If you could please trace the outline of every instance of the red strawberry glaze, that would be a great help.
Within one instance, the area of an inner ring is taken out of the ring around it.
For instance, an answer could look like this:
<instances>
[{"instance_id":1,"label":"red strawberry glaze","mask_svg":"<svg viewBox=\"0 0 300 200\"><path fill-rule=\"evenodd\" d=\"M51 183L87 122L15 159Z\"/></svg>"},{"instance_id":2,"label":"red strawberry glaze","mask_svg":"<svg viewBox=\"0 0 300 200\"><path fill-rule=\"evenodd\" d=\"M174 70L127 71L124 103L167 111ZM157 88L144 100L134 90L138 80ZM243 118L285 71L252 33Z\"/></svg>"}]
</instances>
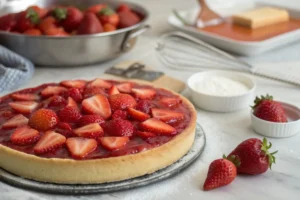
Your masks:
<instances>
[{"instance_id":1,"label":"red strawberry glaze","mask_svg":"<svg viewBox=\"0 0 300 200\"><path fill-rule=\"evenodd\" d=\"M105 149L99 142L97 148L91 153L87 155L84 159L91 159L112 157L133 154L154 148L163 145L172 139L176 135L164 136L157 136L149 138L142 138L136 135L135 135L130 138L130 140L123 148L112 151ZM8 103L14 101L8 94L0 99L0 140L0 144L22 152L35 155L33 149L34 145L29 145L25 146L12 144L10 137L15 129L4 129L1 127L3 123L12 117L20 113L18 113L9 107ZM152 107L156 108L169 109L173 111L184 113L184 119L177 123L171 124L176 130L179 135L189 124L191 117L191 113L185 104L181 103L171 108L159 102L161 98L166 97L179 98L179 97L166 90L160 89L156 89L156 94L154 98L150 100L148 100ZM39 155L37 156L48 158L68 158L73 159L70 154L65 144L55 151ZM60 86L56 83L51 83L47 84L44 84L34 88L30 88L18 91L13 93L27 93L40 95L40 92L48 86ZM37 109L42 108L46 108L51 109L57 113L63 108L61 106L55 107L47 107L49 102L46 100L50 97L40 99L38 102L39 104ZM133 83L133 88L154 88L146 85L140 85ZM129 119L137 130L140 122L131 118ZM70 123L70 126L74 129L80 127L80 124ZM85 114L79 101L77 104L83 116ZM114 85L120 84L120 82L114 81L107 81ZM11 112L13 115L1 115L3 112ZM109 89L103 88L104 92L109 96ZM135 98L138 104L143 99ZM31 114L23 114L25 117L30 118ZM88 81L86 85L87 85L93 81ZM45 133L40 132L41 136ZM53 130L57 129L55 126ZM107 120L111 120L111 116L110 118ZM105 133L106 136L109 136Z\"/></svg>"}]
</instances>

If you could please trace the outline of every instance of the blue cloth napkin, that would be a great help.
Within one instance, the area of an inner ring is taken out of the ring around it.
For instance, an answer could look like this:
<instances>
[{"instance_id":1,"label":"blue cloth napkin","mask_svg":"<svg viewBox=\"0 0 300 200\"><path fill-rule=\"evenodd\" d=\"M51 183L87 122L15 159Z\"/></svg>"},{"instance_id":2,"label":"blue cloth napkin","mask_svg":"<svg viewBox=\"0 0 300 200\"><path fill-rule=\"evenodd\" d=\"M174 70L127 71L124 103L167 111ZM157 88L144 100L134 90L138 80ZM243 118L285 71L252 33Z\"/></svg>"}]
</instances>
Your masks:
<instances>
[{"instance_id":1,"label":"blue cloth napkin","mask_svg":"<svg viewBox=\"0 0 300 200\"><path fill-rule=\"evenodd\" d=\"M22 85L28 82L32 76L34 72L34 67L33 63L19 55L4 47L0 45L0 92L2 92L16 89Z\"/></svg>"}]
</instances>

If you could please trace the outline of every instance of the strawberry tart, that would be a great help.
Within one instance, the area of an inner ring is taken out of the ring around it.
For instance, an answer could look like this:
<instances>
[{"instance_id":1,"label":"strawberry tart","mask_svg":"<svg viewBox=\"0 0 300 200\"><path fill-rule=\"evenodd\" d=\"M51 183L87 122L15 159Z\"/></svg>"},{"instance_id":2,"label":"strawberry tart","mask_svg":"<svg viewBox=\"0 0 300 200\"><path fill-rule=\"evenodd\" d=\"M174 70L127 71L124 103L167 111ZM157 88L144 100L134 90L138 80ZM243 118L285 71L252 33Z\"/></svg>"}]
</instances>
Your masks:
<instances>
[{"instance_id":1,"label":"strawberry tart","mask_svg":"<svg viewBox=\"0 0 300 200\"><path fill-rule=\"evenodd\" d=\"M96 79L91 81L79 80L69 80L58 83L43 84L37 87L18 91L0 98L0 167L19 176L43 182L70 184L86 184L118 181L136 177L155 172L174 163L189 151L194 140L196 120L196 113L194 107L186 98L167 90L131 82L124 82L109 80Z\"/></svg>"}]
</instances>

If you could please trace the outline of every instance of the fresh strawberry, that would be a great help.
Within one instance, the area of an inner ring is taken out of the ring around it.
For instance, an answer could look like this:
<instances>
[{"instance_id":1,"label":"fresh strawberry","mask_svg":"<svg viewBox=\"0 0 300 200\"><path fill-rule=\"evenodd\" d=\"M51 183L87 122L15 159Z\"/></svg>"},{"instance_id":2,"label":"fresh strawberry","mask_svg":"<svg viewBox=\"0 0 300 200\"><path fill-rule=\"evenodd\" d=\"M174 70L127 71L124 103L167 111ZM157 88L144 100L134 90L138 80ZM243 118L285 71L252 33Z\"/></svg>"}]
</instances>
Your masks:
<instances>
[{"instance_id":1,"label":"fresh strawberry","mask_svg":"<svg viewBox=\"0 0 300 200\"><path fill-rule=\"evenodd\" d=\"M237 174L237 170L235 165L230 161L226 159L219 159L214 161L210 164L208 172L207 177L204 184L203 189L206 191L210 190L227 185L231 183L235 178Z\"/></svg>"},{"instance_id":2,"label":"fresh strawberry","mask_svg":"<svg viewBox=\"0 0 300 200\"><path fill-rule=\"evenodd\" d=\"M120 12L127 11L131 11L131 10L128 5L124 4L121 4L117 9L118 14Z\"/></svg>"},{"instance_id":3,"label":"fresh strawberry","mask_svg":"<svg viewBox=\"0 0 300 200\"><path fill-rule=\"evenodd\" d=\"M80 126L84 126L92 123L98 123L100 125L104 123L106 121L103 119L104 118L99 115L93 114L95 115L86 115L82 116L78 123L79 123Z\"/></svg>"},{"instance_id":4,"label":"fresh strawberry","mask_svg":"<svg viewBox=\"0 0 300 200\"><path fill-rule=\"evenodd\" d=\"M60 86L49 86L47 87L41 91L41 95L44 97L48 97L54 95L58 95L68 90L64 87Z\"/></svg>"},{"instance_id":5,"label":"fresh strawberry","mask_svg":"<svg viewBox=\"0 0 300 200\"><path fill-rule=\"evenodd\" d=\"M101 115L104 119L108 119L111 115L111 108L108 100L104 95L98 94L83 100L82 103L82 108L86 113L93 114L97 114Z\"/></svg>"},{"instance_id":6,"label":"fresh strawberry","mask_svg":"<svg viewBox=\"0 0 300 200\"><path fill-rule=\"evenodd\" d=\"M131 93L132 85L132 83L123 83L116 85L116 86L119 91L119 92L124 93Z\"/></svg>"},{"instance_id":7,"label":"fresh strawberry","mask_svg":"<svg viewBox=\"0 0 300 200\"><path fill-rule=\"evenodd\" d=\"M53 16L49 16L45 18L41 20L41 21L38 26L41 31L45 34L54 28L58 28L56 24L56 21L54 17Z\"/></svg>"},{"instance_id":8,"label":"fresh strawberry","mask_svg":"<svg viewBox=\"0 0 300 200\"><path fill-rule=\"evenodd\" d=\"M113 10L109 7L106 7L102 9L98 14L98 18L102 24L110 24L114 26L118 26L119 22L120 18L119 20L119 15Z\"/></svg>"},{"instance_id":9,"label":"fresh strawberry","mask_svg":"<svg viewBox=\"0 0 300 200\"><path fill-rule=\"evenodd\" d=\"M28 35L34 36L38 36L42 35L42 33L39 29L33 28L31 29L26 30L23 34Z\"/></svg>"},{"instance_id":10,"label":"fresh strawberry","mask_svg":"<svg viewBox=\"0 0 300 200\"><path fill-rule=\"evenodd\" d=\"M140 121L144 121L150 118L151 117L147 114L132 108L128 108L127 110L130 117L136 120Z\"/></svg>"},{"instance_id":11,"label":"fresh strawberry","mask_svg":"<svg viewBox=\"0 0 300 200\"><path fill-rule=\"evenodd\" d=\"M60 82L60 85L70 88L78 88L80 89L85 87L86 83L86 81L82 80L67 80Z\"/></svg>"},{"instance_id":12,"label":"fresh strawberry","mask_svg":"<svg viewBox=\"0 0 300 200\"><path fill-rule=\"evenodd\" d=\"M1 16L0 19L0 30L3 31L10 31L14 29L17 23L16 16L16 14L6 14L8 15Z\"/></svg>"},{"instance_id":13,"label":"fresh strawberry","mask_svg":"<svg viewBox=\"0 0 300 200\"><path fill-rule=\"evenodd\" d=\"M71 106L67 106L63 108L58 112L58 114L60 121L71 123L76 123L82 116L78 108L75 107L75 108Z\"/></svg>"},{"instance_id":14,"label":"fresh strawberry","mask_svg":"<svg viewBox=\"0 0 300 200\"><path fill-rule=\"evenodd\" d=\"M99 87L89 87L85 88L85 89L83 93L83 98L85 99L93 96L97 94L101 94L105 96L106 96L106 94L104 90L105 89L103 89Z\"/></svg>"},{"instance_id":15,"label":"fresh strawberry","mask_svg":"<svg viewBox=\"0 0 300 200\"><path fill-rule=\"evenodd\" d=\"M43 154L49 152L51 152L57 149L63 145L66 141L66 137L56 132L52 131L47 131L41 138L38 142L34 147L34 149L33 149L36 154Z\"/></svg>"},{"instance_id":16,"label":"fresh strawberry","mask_svg":"<svg viewBox=\"0 0 300 200\"><path fill-rule=\"evenodd\" d=\"M111 107L113 111L118 110L123 110L129 108L134 108L136 105L137 104L136 101L131 95L127 94L118 94L110 96L109 95L108 99Z\"/></svg>"},{"instance_id":17,"label":"fresh strawberry","mask_svg":"<svg viewBox=\"0 0 300 200\"><path fill-rule=\"evenodd\" d=\"M103 26L104 32L111 32L116 30L117 28L117 27L111 24L104 24Z\"/></svg>"},{"instance_id":18,"label":"fresh strawberry","mask_svg":"<svg viewBox=\"0 0 300 200\"><path fill-rule=\"evenodd\" d=\"M68 138L66 142L66 145L73 158L80 159L84 158L85 157L92 152L97 148L97 141L94 139L90 139L78 137L71 137L73 138Z\"/></svg>"},{"instance_id":19,"label":"fresh strawberry","mask_svg":"<svg viewBox=\"0 0 300 200\"><path fill-rule=\"evenodd\" d=\"M269 149L270 149L272 145L271 143L267 144L267 140L265 137L262 142L260 139L254 138L250 138L241 143L229 154L228 159L232 160L236 164L238 173L241 173L254 175L263 173L267 171L270 166L271 169L272 164L275 163L275 159L274 154L278 152L276 151L270 154Z\"/></svg>"},{"instance_id":20,"label":"fresh strawberry","mask_svg":"<svg viewBox=\"0 0 300 200\"><path fill-rule=\"evenodd\" d=\"M25 10L28 11L33 10L38 14L39 18L44 18L48 13L48 9L42 8L36 5L34 5L29 7Z\"/></svg>"},{"instance_id":21,"label":"fresh strawberry","mask_svg":"<svg viewBox=\"0 0 300 200\"><path fill-rule=\"evenodd\" d=\"M94 13L88 12L89 13L85 13L82 21L77 30L77 34L79 35L88 34L94 34L103 32L103 28L101 24L97 18L97 17Z\"/></svg>"},{"instance_id":22,"label":"fresh strawberry","mask_svg":"<svg viewBox=\"0 0 300 200\"><path fill-rule=\"evenodd\" d=\"M169 125L159 120L154 118L151 118L147 120L141 123L140 122L139 128L140 126L141 130L155 133L162 135L171 135L176 134L176 129Z\"/></svg>"},{"instance_id":23,"label":"fresh strawberry","mask_svg":"<svg viewBox=\"0 0 300 200\"><path fill-rule=\"evenodd\" d=\"M71 32L77 29L79 26L83 18L83 14L78 8L74 7L70 7L64 8L58 7L53 10L53 14L56 19L57 19L59 23L66 31Z\"/></svg>"},{"instance_id":24,"label":"fresh strawberry","mask_svg":"<svg viewBox=\"0 0 300 200\"><path fill-rule=\"evenodd\" d=\"M108 93L108 95L112 95L119 94L120 93L116 86L113 85L109 90Z\"/></svg>"},{"instance_id":25,"label":"fresh strawberry","mask_svg":"<svg viewBox=\"0 0 300 200\"><path fill-rule=\"evenodd\" d=\"M30 9L26 11L24 11L18 14L17 19L17 23L16 27L18 31L22 33L29 29L31 29L33 28L39 23L40 19L39 15L34 9Z\"/></svg>"},{"instance_id":26,"label":"fresh strawberry","mask_svg":"<svg viewBox=\"0 0 300 200\"><path fill-rule=\"evenodd\" d=\"M81 89L75 88L70 88L67 93L69 94L67 95L73 99L73 100L77 102L81 102L83 98L81 93L80 90Z\"/></svg>"},{"instance_id":27,"label":"fresh strawberry","mask_svg":"<svg viewBox=\"0 0 300 200\"><path fill-rule=\"evenodd\" d=\"M181 121L184 119L184 115L183 113L169 110L156 108L152 108L151 110L152 114L153 117L167 123L172 123L176 122Z\"/></svg>"},{"instance_id":28,"label":"fresh strawberry","mask_svg":"<svg viewBox=\"0 0 300 200\"><path fill-rule=\"evenodd\" d=\"M39 100L40 98L39 96L35 94L23 93L15 93L10 96L15 100L20 101L32 101Z\"/></svg>"},{"instance_id":29,"label":"fresh strawberry","mask_svg":"<svg viewBox=\"0 0 300 200\"><path fill-rule=\"evenodd\" d=\"M55 131L67 137L69 137L73 136L72 128L70 124L63 122L59 122L57 125L57 126Z\"/></svg>"},{"instance_id":30,"label":"fresh strawberry","mask_svg":"<svg viewBox=\"0 0 300 200\"><path fill-rule=\"evenodd\" d=\"M79 110L79 109L76 102L70 97L68 97L67 104L67 106L72 107L75 109Z\"/></svg>"},{"instance_id":31,"label":"fresh strawberry","mask_svg":"<svg viewBox=\"0 0 300 200\"><path fill-rule=\"evenodd\" d=\"M62 27L56 28L58 27L56 27L48 29L45 33L45 35L52 36L62 36L60 37L64 36L68 36L71 34L68 34Z\"/></svg>"},{"instance_id":32,"label":"fresh strawberry","mask_svg":"<svg viewBox=\"0 0 300 200\"><path fill-rule=\"evenodd\" d=\"M21 114L18 114L7 121L2 125L3 126L1 127L6 129L19 127L25 125L29 124L28 123L28 118L27 118Z\"/></svg>"},{"instance_id":33,"label":"fresh strawberry","mask_svg":"<svg viewBox=\"0 0 300 200\"><path fill-rule=\"evenodd\" d=\"M129 141L129 137L101 137L103 138L99 138L99 140L103 147L109 150L117 150L125 146Z\"/></svg>"},{"instance_id":34,"label":"fresh strawberry","mask_svg":"<svg viewBox=\"0 0 300 200\"><path fill-rule=\"evenodd\" d=\"M91 12L95 14L98 14L102 9L106 7L106 5L104 4L97 4L92 6L91 6L85 11L87 12Z\"/></svg>"},{"instance_id":35,"label":"fresh strawberry","mask_svg":"<svg viewBox=\"0 0 300 200\"><path fill-rule=\"evenodd\" d=\"M273 100L273 97L267 94L266 96L261 96L261 98L257 97L256 98L254 102L255 105L253 107L252 106L254 115L259 118L267 121L285 123L283 122L287 122L287 118L284 110L282 106L279 102Z\"/></svg>"},{"instance_id":36,"label":"fresh strawberry","mask_svg":"<svg viewBox=\"0 0 300 200\"><path fill-rule=\"evenodd\" d=\"M55 96L50 97L48 105L48 107L62 107L66 106L67 102L62 96L55 95Z\"/></svg>"},{"instance_id":37,"label":"fresh strawberry","mask_svg":"<svg viewBox=\"0 0 300 200\"><path fill-rule=\"evenodd\" d=\"M157 136L155 133L149 132L140 131L136 131L136 133L135 134L140 137L143 138L147 138L145 139Z\"/></svg>"},{"instance_id":38,"label":"fresh strawberry","mask_svg":"<svg viewBox=\"0 0 300 200\"><path fill-rule=\"evenodd\" d=\"M87 85L88 88L93 87L99 87L107 89L110 89L112 86L112 84L107 81L106 81L98 78L94 80Z\"/></svg>"},{"instance_id":39,"label":"fresh strawberry","mask_svg":"<svg viewBox=\"0 0 300 200\"><path fill-rule=\"evenodd\" d=\"M12 134L10 138L10 139L13 144L22 145L28 145L36 143L39 140L40 136L40 135L38 131L27 126L24 126L17 128Z\"/></svg>"},{"instance_id":40,"label":"fresh strawberry","mask_svg":"<svg viewBox=\"0 0 300 200\"><path fill-rule=\"evenodd\" d=\"M133 135L134 131L134 127L130 121L121 119L114 119L105 123L103 126L105 133L112 136L127 136L129 137Z\"/></svg>"},{"instance_id":41,"label":"fresh strawberry","mask_svg":"<svg viewBox=\"0 0 300 200\"><path fill-rule=\"evenodd\" d=\"M58 122L58 118L55 112L49 109L42 108L34 112L31 116L28 123L30 127L31 127L40 131L45 131L50 129L54 127Z\"/></svg>"},{"instance_id":42,"label":"fresh strawberry","mask_svg":"<svg viewBox=\"0 0 300 200\"><path fill-rule=\"evenodd\" d=\"M160 99L159 102L166 107L174 107L181 103L182 102L180 98L168 97L164 97Z\"/></svg>"},{"instance_id":43,"label":"fresh strawberry","mask_svg":"<svg viewBox=\"0 0 300 200\"><path fill-rule=\"evenodd\" d=\"M151 99L156 95L156 91L153 89L141 89L133 88L132 91L135 96L136 97L140 99Z\"/></svg>"},{"instance_id":44,"label":"fresh strawberry","mask_svg":"<svg viewBox=\"0 0 300 200\"><path fill-rule=\"evenodd\" d=\"M118 110L114 111L112 115L112 119L124 119L124 120L128 119L128 115L127 111L123 110Z\"/></svg>"},{"instance_id":45,"label":"fresh strawberry","mask_svg":"<svg viewBox=\"0 0 300 200\"><path fill-rule=\"evenodd\" d=\"M138 102L136 106L136 109L145 113L149 114L151 110L152 106L152 105L151 101L147 100L142 100Z\"/></svg>"},{"instance_id":46,"label":"fresh strawberry","mask_svg":"<svg viewBox=\"0 0 300 200\"><path fill-rule=\"evenodd\" d=\"M9 105L11 108L19 112L24 114L28 114L32 112L33 110L37 108L38 104L37 102L33 101L16 101L14 102L10 102Z\"/></svg>"},{"instance_id":47,"label":"fresh strawberry","mask_svg":"<svg viewBox=\"0 0 300 200\"><path fill-rule=\"evenodd\" d=\"M14 116L13 112L9 110L4 110L0 111L0 116L6 118L10 118Z\"/></svg>"},{"instance_id":48,"label":"fresh strawberry","mask_svg":"<svg viewBox=\"0 0 300 200\"><path fill-rule=\"evenodd\" d=\"M76 129L73 131L75 134L81 137L92 138L97 138L103 136L104 134L102 127L97 123L92 123Z\"/></svg>"},{"instance_id":49,"label":"fresh strawberry","mask_svg":"<svg viewBox=\"0 0 300 200\"><path fill-rule=\"evenodd\" d=\"M124 28L132 26L140 22L140 20L141 20L137 14L131 11L120 11L122 12L118 12L119 17L120 19L118 27L120 28Z\"/></svg>"}]
</instances>

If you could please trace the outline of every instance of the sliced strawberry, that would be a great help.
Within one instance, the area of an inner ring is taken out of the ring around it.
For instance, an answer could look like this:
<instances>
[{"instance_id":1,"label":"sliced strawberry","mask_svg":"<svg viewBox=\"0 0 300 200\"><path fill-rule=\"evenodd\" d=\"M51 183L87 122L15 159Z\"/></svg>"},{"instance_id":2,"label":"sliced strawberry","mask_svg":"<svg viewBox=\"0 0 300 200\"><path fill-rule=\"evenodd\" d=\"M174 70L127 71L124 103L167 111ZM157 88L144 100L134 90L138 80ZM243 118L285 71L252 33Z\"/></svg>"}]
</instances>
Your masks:
<instances>
[{"instance_id":1,"label":"sliced strawberry","mask_svg":"<svg viewBox=\"0 0 300 200\"><path fill-rule=\"evenodd\" d=\"M72 106L67 106L61 109L58 113L58 114L60 121L65 122L72 123L76 123L82 116L76 104L76 107Z\"/></svg>"},{"instance_id":2,"label":"sliced strawberry","mask_svg":"<svg viewBox=\"0 0 300 200\"><path fill-rule=\"evenodd\" d=\"M118 93L120 93L116 86L113 85L110 89L109 88L108 95L120 94Z\"/></svg>"},{"instance_id":3,"label":"sliced strawberry","mask_svg":"<svg viewBox=\"0 0 300 200\"><path fill-rule=\"evenodd\" d=\"M84 88L86 84L86 81L82 80L67 80L60 82L60 85L70 88Z\"/></svg>"},{"instance_id":4,"label":"sliced strawberry","mask_svg":"<svg viewBox=\"0 0 300 200\"><path fill-rule=\"evenodd\" d=\"M128 115L127 111L123 110L116 110L112 115L112 119L124 119L124 120L128 119Z\"/></svg>"},{"instance_id":5,"label":"sliced strawberry","mask_svg":"<svg viewBox=\"0 0 300 200\"><path fill-rule=\"evenodd\" d=\"M83 98L85 99L93 96L97 94L101 94L105 96L107 95L104 90L103 88L97 87L89 87L85 88L85 89L83 93Z\"/></svg>"},{"instance_id":6,"label":"sliced strawberry","mask_svg":"<svg viewBox=\"0 0 300 200\"><path fill-rule=\"evenodd\" d=\"M71 97L74 101L79 102L81 102L83 98L81 93L79 89L77 88L72 88L68 90L68 94L70 98Z\"/></svg>"},{"instance_id":7,"label":"sliced strawberry","mask_svg":"<svg viewBox=\"0 0 300 200\"><path fill-rule=\"evenodd\" d=\"M149 114L150 112L150 110L153 106L151 102L152 101L146 100L142 100L138 102L136 106L136 109L145 113Z\"/></svg>"},{"instance_id":8,"label":"sliced strawberry","mask_svg":"<svg viewBox=\"0 0 300 200\"><path fill-rule=\"evenodd\" d=\"M61 123L58 123L56 128L56 132L60 133L65 136L68 137L73 136L72 128L70 124L63 122L59 122Z\"/></svg>"},{"instance_id":9,"label":"sliced strawberry","mask_svg":"<svg viewBox=\"0 0 300 200\"><path fill-rule=\"evenodd\" d=\"M27 118L21 114L19 114L6 121L2 126L2 128L6 128L6 129L19 127L20 126L27 125L28 123L28 118Z\"/></svg>"},{"instance_id":10,"label":"sliced strawberry","mask_svg":"<svg viewBox=\"0 0 300 200\"><path fill-rule=\"evenodd\" d=\"M125 93L131 93L132 85L131 83L123 83L116 85L117 88L120 92Z\"/></svg>"},{"instance_id":11,"label":"sliced strawberry","mask_svg":"<svg viewBox=\"0 0 300 200\"><path fill-rule=\"evenodd\" d=\"M104 119L108 119L111 115L111 108L108 100L104 95L98 94L83 100L82 103L82 107L85 112L91 114L97 114L101 115Z\"/></svg>"},{"instance_id":12,"label":"sliced strawberry","mask_svg":"<svg viewBox=\"0 0 300 200\"><path fill-rule=\"evenodd\" d=\"M69 151L73 158L80 159L84 158L86 156L92 152L97 148L97 141L94 139L90 139L78 137L67 138L66 144Z\"/></svg>"},{"instance_id":13,"label":"sliced strawberry","mask_svg":"<svg viewBox=\"0 0 300 200\"><path fill-rule=\"evenodd\" d=\"M76 129L74 131L75 134L81 137L92 138L99 138L97 137L103 136L104 133L102 127L97 123L92 123Z\"/></svg>"},{"instance_id":14,"label":"sliced strawberry","mask_svg":"<svg viewBox=\"0 0 300 200\"><path fill-rule=\"evenodd\" d=\"M101 137L103 138L99 138L99 140L103 147L109 150L116 150L121 148L125 146L129 141L129 137Z\"/></svg>"},{"instance_id":15,"label":"sliced strawberry","mask_svg":"<svg viewBox=\"0 0 300 200\"><path fill-rule=\"evenodd\" d=\"M10 96L15 100L20 101L33 101L37 100L36 101L40 99L40 97L36 94L31 94L25 93L23 94L19 93L15 93Z\"/></svg>"},{"instance_id":16,"label":"sliced strawberry","mask_svg":"<svg viewBox=\"0 0 300 200\"><path fill-rule=\"evenodd\" d=\"M150 118L151 117L147 114L132 108L128 108L128 110L127 110L130 117L136 120L140 121L144 121Z\"/></svg>"},{"instance_id":17,"label":"sliced strawberry","mask_svg":"<svg viewBox=\"0 0 300 200\"><path fill-rule=\"evenodd\" d=\"M37 108L38 104L37 102L33 101L17 101L13 102L10 102L9 104L11 108L21 113L28 114L32 112L33 110Z\"/></svg>"},{"instance_id":18,"label":"sliced strawberry","mask_svg":"<svg viewBox=\"0 0 300 200\"><path fill-rule=\"evenodd\" d=\"M72 107L75 109L78 109L79 110L77 103L71 98L73 97L68 97L67 106Z\"/></svg>"},{"instance_id":19,"label":"sliced strawberry","mask_svg":"<svg viewBox=\"0 0 300 200\"><path fill-rule=\"evenodd\" d=\"M140 128L144 131L152 132L155 133L163 135L169 135L176 134L176 129L169 125L159 120L154 118L151 118L141 123L140 124Z\"/></svg>"},{"instance_id":20,"label":"sliced strawberry","mask_svg":"<svg viewBox=\"0 0 300 200\"><path fill-rule=\"evenodd\" d=\"M31 116L28 123L30 127L31 127L40 131L45 131L50 129L54 127L58 122L59 121L57 116L55 112L49 109L42 108L34 112Z\"/></svg>"},{"instance_id":21,"label":"sliced strawberry","mask_svg":"<svg viewBox=\"0 0 300 200\"><path fill-rule=\"evenodd\" d=\"M79 123L80 126L84 126L92 123L98 123L100 125L104 123L106 121L103 119L104 118L99 115L93 114L95 115L86 115L82 116L78 123Z\"/></svg>"},{"instance_id":22,"label":"sliced strawberry","mask_svg":"<svg viewBox=\"0 0 300 200\"><path fill-rule=\"evenodd\" d=\"M39 140L40 136L39 132L37 130L33 129L28 126L24 126L17 128L12 134L10 138L10 139L13 144L22 145L28 145L36 143Z\"/></svg>"},{"instance_id":23,"label":"sliced strawberry","mask_svg":"<svg viewBox=\"0 0 300 200\"><path fill-rule=\"evenodd\" d=\"M155 133L150 132L136 131L136 133L135 134L140 137L143 138L149 138L157 136Z\"/></svg>"},{"instance_id":24,"label":"sliced strawberry","mask_svg":"<svg viewBox=\"0 0 300 200\"><path fill-rule=\"evenodd\" d=\"M41 95L44 97L48 97L54 95L58 95L62 93L67 91L68 90L64 87L60 86L49 86L47 87L41 91Z\"/></svg>"},{"instance_id":25,"label":"sliced strawberry","mask_svg":"<svg viewBox=\"0 0 300 200\"><path fill-rule=\"evenodd\" d=\"M33 149L36 154L43 154L49 152L51 152L57 149L63 145L66 141L66 137L56 132L52 131L47 131L41 138L38 142L34 147L34 149Z\"/></svg>"},{"instance_id":26,"label":"sliced strawberry","mask_svg":"<svg viewBox=\"0 0 300 200\"><path fill-rule=\"evenodd\" d=\"M136 105L137 104L136 101L131 95L127 94L117 94L113 95L108 97L108 98L111 108L113 111L118 110L124 110L128 108L134 108Z\"/></svg>"},{"instance_id":27,"label":"sliced strawberry","mask_svg":"<svg viewBox=\"0 0 300 200\"><path fill-rule=\"evenodd\" d=\"M96 79L87 85L87 87L99 87L107 89L110 89L112 86L112 84L107 81L97 78L98 79Z\"/></svg>"},{"instance_id":28,"label":"sliced strawberry","mask_svg":"<svg viewBox=\"0 0 300 200\"><path fill-rule=\"evenodd\" d=\"M55 96L49 98L48 108L49 107L62 107L66 106L67 102L62 96L55 95Z\"/></svg>"},{"instance_id":29,"label":"sliced strawberry","mask_svg":"<svg viewBox=\"0 0 300 200\"><path fill-rule=\"evenodd\" d=\"M128 136L128 137L132 136L135 130L134 126L133 125L130 121L121 119L115 119L108 121L104 124L102 126L104 129L105 133L106 133L111 136Z\"/></svg>"},{"instance_id":30,"label":"sliced strawberry","mask_svg":"<svg viewBox=\"0 0 300 200\"><path fill-rule=\"evenodd\" d=\"M153 89L141 89L133 88L132 91L134 93L135 97L142 99L151 99L156 95L156 91Z\"/></svg>"},{"instance_id":31,"label":"sliced strawberry","mask_svg":"<svg viewBox=\"0 0 300 200\"><path fill-rule=\"evenodd\" d=\"M179 98L168 97L164 97L158 101L160 102L160 103L167 107L173 107L181 103L183 101Z\"/></svg>"},{"instance_id":32,"label":"sliced strawberry","mask_svg":"<svg viewBox=\"0 0 300 200\"><path fill-rule=\"evenodd\" d=\"M152 108L151 110L152 114L153 117L158 119L164 122L168 123L172 123L180 121L184 119L184 114L180 112L177 112L169 110L156 108Z\"/></svg>"}]
</instances>

